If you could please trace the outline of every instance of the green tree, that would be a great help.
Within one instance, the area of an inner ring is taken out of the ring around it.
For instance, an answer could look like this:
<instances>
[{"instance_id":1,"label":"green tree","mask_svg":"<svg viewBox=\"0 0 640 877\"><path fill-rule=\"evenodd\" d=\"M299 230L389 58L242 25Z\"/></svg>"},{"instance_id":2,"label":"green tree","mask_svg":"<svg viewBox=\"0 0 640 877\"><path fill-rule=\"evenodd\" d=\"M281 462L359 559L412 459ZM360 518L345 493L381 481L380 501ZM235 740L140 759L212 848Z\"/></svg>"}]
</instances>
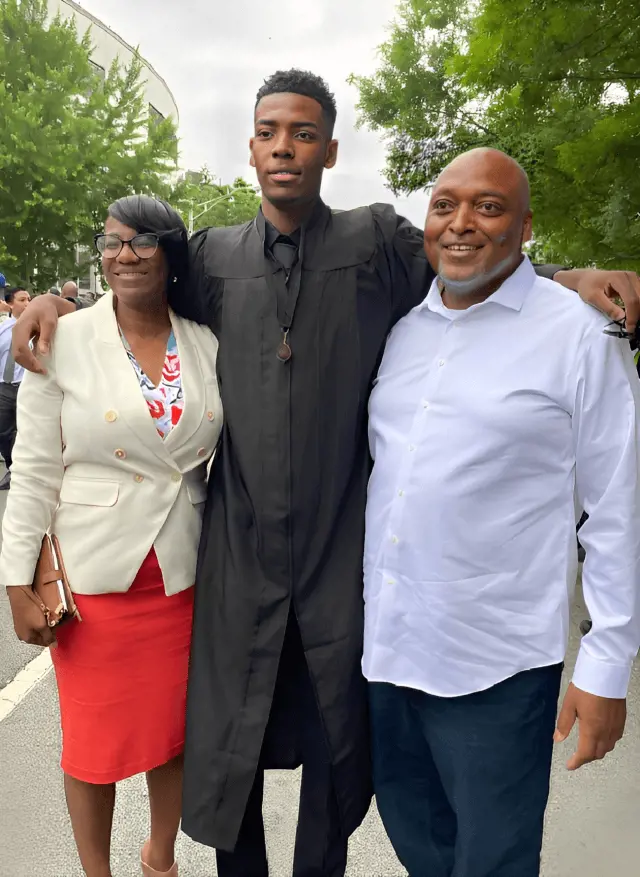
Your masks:
<instances>
[{"instance_id":1,"label":"green tree","mask_svg":"<svg viewBox=\"0 0 640 877\"><path fill-rule=\"evenodd\" d=\"M380 47L380 67L372 77L351 77L360 89L360 122L388 134L386 177L394 191L406 193L429 187L445 165L458 153L476 146L495 146L515 156L530 174L533 192L538 253L562 261L640 269L640 10L637 4L616 0L460 0L402 0L387 43Z\"/></svg>"},{"instance_id":2,"label":"green tree","mask_svg":"<svg viewBox=\"0 0 640 877\"><path fill-rule=\"evenodd\" d=\"M198 172L188 172L178 184L170 196L170 200L182 215L188 227L193 224L193 231L212 226L218 227L235 225L244 223L255 217L260 205L260 199L254 187L241 178L237 178L232 185L226 185L216 182L206 165Z\"/></svg>"},{"instance_id":3,"label":"green tree","mask_svg":"<svg viewBox=\"0 0 640 877\"><path fill-rule=\"evenodd\" d=\"M62 276L76 275L76 245L90 251L94 231L102 225L110 201L133 192L168 194L170 173L175 170L177 158L176 128L170 119L157 123L147 117L141 61L136 57L126 70L114 64L102 81L90 63L91 44L89 34L80 41L73 21L60 18L48 23L44 0L0 0L0 265L11 281L46 287Z\"/></svg>"}]
</instances>

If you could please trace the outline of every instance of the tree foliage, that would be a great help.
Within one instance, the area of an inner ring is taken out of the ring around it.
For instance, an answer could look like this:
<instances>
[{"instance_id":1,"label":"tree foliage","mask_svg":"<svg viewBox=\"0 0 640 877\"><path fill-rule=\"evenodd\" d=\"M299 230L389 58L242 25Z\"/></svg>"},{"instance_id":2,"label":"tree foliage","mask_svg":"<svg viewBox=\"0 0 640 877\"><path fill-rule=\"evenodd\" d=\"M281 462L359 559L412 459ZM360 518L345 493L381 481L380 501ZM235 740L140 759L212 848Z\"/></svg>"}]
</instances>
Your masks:
<instances>
[{"instance_id":1,"label":"tree foliage","mask_svg":"<svg viewBox=\"0 0 640 877\"><path fill-rule=\"evenodd\" d=\"M58 18L49 23L44 0L0 0L0 266L12 281L45 288L60 277L76 275L76 244L91 249L93 233L102 225L110 201L133 192L168 194L170 173L175 170L177 158L176 128L170 119L158 122L148 118L142 65L137 56L126 70L115 63L102 80L90 62L90 36L79 39L73 20Z\"/></svg>"},{"instance_id":2,"label":"tree foliage","mask_svg":"<svg viewBox=\"0 0 640 877\"><path fill-rule=\"evenodd\" d=\"M428 187L454 155L479 145L501 148L520 161L530 175L534 199L536 234L547 258L584 264L593 263L639 269L640 259L640 6L620 0L401 0L387 43L380 47L380 67L372 77L351 77L359 88L361 122L388 134L386 178L394 191L407 193Z\"/></svg>"},{"instance_id":3,"label":"tree foliage","mask_svg":"<svg viewBox=\"0 0 640 877\"><path fill-rule=\"evenodd\" d=\"M200 172L187 174L178 184L172 194L170 199L176 208L182 215L188 227L193 216L193 231L212 226L219 227L241 224L250 220L257 214L260 204L260 199L255 190L250 184L241 178L237 178L231 186L217 183L208 168L204 167Z\"/></svg>"}]
</instances>

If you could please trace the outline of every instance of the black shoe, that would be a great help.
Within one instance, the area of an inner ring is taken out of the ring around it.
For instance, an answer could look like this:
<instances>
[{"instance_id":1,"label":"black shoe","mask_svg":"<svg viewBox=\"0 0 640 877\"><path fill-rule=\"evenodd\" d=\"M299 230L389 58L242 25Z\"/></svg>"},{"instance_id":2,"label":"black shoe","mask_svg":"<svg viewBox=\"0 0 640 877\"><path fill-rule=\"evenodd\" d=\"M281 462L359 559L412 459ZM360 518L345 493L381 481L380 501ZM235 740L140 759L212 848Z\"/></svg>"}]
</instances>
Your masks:
<instances>
[{"instance_id":1,"label":"black shoe","mask_svg":"<svg viewBox=\"0 0 640 877\"><path fill-rule=\"evenodd\" d=\"M592 620L584 620L579 627L582 635L587 635L591 631L592 627Z\"/></svg>"},{"instance_id":2,"label":"black shoe","mask_svg":"<svg viewBox=\"0 0 640 877\"><path fill-rule=\"evenodd\" d=\"M0 482L0 490L9 490L10 488L11 476L11 472L7 471Z\"/></svg>"}]
</instances>

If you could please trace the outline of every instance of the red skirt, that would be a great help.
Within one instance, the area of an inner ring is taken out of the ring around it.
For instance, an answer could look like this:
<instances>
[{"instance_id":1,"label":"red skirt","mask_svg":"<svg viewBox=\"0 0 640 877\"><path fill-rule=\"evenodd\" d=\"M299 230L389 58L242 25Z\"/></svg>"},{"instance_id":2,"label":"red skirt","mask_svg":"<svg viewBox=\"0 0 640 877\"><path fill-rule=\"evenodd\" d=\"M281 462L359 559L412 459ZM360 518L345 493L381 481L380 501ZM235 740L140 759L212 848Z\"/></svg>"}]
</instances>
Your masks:
<instances>
[{"instance_id":1,"label":"red skirt","mask_svg":"<svg viewBox=\"0 0 640 877\"><path fill-rule=\"evenodd\" d=\"M63 746L61 765L65 773L82 781L95 784L113 783L162 765L182 753L184 747L187 681L194 593L193 588L169 597L165 593L162 574L153 548L140 569L129 591L121 594L74 595L83 621L59 629L57 648L51 650L59 691Z\"/></svg>"}]
</instances>

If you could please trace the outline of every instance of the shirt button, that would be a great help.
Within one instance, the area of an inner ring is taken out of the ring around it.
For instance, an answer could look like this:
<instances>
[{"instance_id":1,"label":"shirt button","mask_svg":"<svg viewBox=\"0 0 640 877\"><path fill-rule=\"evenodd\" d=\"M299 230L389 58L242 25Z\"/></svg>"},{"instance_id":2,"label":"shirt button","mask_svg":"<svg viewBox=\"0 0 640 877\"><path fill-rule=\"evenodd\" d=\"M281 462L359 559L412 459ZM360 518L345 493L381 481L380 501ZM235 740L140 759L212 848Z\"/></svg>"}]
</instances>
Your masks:
<instances>
[{"instance_id":1,"label":"shirt button","mask_svg":"<svg viewBox=\"0 0 640 877\"><path fill-rule=\"evenodd\" d=\"M202 447L198 449L197 454L200 457L205 456L205 455L207 452L205 448Z\"/></svg>"},{"instance_id":2,"label":"shirt button","mask_svg":"<svg viewBox=\"0 0 640 877\"><path fill-rule=\"evenodd\" d=\"M105 421L109 423L113 423L117 420L118 416L117 412L113 410L110 410L105 413Z\"/></svg>"},{"instance_id":3,"label":"shirt button","mask_svg":"<svg viewBox=\"0 0 640 877\"><path fill-rule=\"evenodd\" d=\"M391 538L391 542L394 544L398 544L399 540L397 536L395 535L394 534Z\"/></svg>"},{"instance_id":4,"label":"shirt button","mask_svg":"<svg viewBox=\"0 0 640 877\"><path fill-rule=\"evenodd\" d=\"M142 483L144 480L144 476L140 475L141 474L136 474L134 477L135 482L138 483Z\"/></svg>"},{"instance_id":5,"label":"shirt button","mask_svg":"<svg viewBox=\"0 0 640 877\"><path fill-rule=\"evenodd\" d=\"M215 416L214 412L210 410L210 411L207 412L207 417L209 421L213 421L215 417Z\"/></svg>"},{"instance_id":6,"label":"shirt button","mask_svg":"<svg viewBox=\"0 0 640 877\"><path fill-rule=\"evenodd\" d=\"M429 407L429 403L427 401L423 401L423 407L424 409L428 409Z\"/></svg>"},{"instance_id":7,"label":"shirt button","mask_svg":"<svg viewBox=\"0 0 640 877\"><path fill-rule=\"evenodd\" d=\"M404 490L400 489L398 492L398 496L402 497L403 495L404 497Z\"/></svg>"},{"instance_id":8,"label":"shirt button","mask_svg":"<svg viewBox=\"0 0 640 877\"><path fill-rule=\"evenodd\" d=\"M415 450L415 445L411 444L408 448L410 452L414 452Z\"/></svg>"},{"instance_id":9,"label":"shirt button","mask_svg":"<svg viewBox=\"0 0 640 877\"><path fill-rule=\"evenodd\" d=\"M171 477L174 482L179 482L183 479L182 478L181 474L177 472L174 472Z\"/></svg>"},{"instance_id":10,"label":"shirt button","mask_svg":"<svg viewBox=\"0 0 640 877\"><path fill-rule=\"evenodd\" d=\"M443 367L445 365L445 361L441 359L438 364L440 366L438 367Z\"/></svg>"},{"instance_id":11,"label":"shirt button","mask_svg":"<svg viewBox=\"0 0 640 877\"><path fill-rule=\"evenodd\" d=\"M126 452L122 449L116 449L114 453L116 457L116 458L121 459L121 460L126 458Z\"/></svg>"},{"instance_id":12,"label":"shirt button","mask_svg":"<svg viewBox=\"0 0 640 877\"><path fill-rule=\"evenodd\" d=\"M387 579L387 584L389 585L393 585L396 583L395 580L390 578L391 579Z\"/></svg>"}]
</instances>

